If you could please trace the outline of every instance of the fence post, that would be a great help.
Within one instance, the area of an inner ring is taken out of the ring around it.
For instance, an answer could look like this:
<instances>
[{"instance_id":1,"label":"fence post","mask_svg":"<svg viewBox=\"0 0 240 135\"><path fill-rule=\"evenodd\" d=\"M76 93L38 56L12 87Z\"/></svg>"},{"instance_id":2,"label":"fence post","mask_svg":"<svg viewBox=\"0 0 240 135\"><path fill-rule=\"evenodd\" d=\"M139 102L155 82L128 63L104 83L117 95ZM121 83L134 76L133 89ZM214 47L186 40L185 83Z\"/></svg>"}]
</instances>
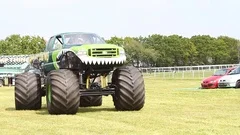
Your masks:
<instances>
[{"instance_id":1,"label":"fence post","mask_svg":"<svg viewBox=\"0 0 240 135\"><path fill-rule=\"evenodd\" d=\"M182 79L184 79L184 71L183 69L182 75Z\"/></svg>"},{"instance_id":2,"label":"fence post","mask_svg":"<svg viewBox=\"0 0 240 135\"><path fill-rule=\"evenodd\" d=\"M192 76L194 80L194 70L192 70Z\"/></svg>"},{"instance_id":3,"label":"fence post","mask_svg":"<svg viewBox=\"0 0 240 135\"><path fill-rule=\"evenodd\" d=\"M203 74L203 79L205 75L204 76L204 72L206 71L202 70Z\"/></svg>"},{"instance_id":4,"label":"fence post","mask_svg":"<svg viewBox=\"0 0 240 135\"><path fill-rule=\"evenodd\" d=\"M165 70L163 70L163 77L165 80Z\"/></svg>"}]
</instances>

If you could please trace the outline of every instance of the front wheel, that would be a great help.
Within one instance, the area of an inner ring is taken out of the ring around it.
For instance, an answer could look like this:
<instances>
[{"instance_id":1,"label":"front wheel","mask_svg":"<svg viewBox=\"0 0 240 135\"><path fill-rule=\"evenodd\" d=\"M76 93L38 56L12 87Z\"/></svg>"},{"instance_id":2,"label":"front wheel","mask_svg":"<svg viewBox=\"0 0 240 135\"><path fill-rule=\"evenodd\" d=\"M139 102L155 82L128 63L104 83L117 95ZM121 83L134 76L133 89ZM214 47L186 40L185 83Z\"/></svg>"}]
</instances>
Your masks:
<instances>
[{"instance_id":1,"label":"front wheel","mask_svg":"<svg viewBox=\"0 0 240 135\"><path fill-rule=\"evenodd\" d=\"M28 72L20 74L19 73L16 77L15 86L15 104L16 110L34 110L41 109L41 99L42 95L41 90L41 82L40 77L39 75Z\"/></svg>"},{"instance_id":2,"label":"front wheel","mask_svg":"<svg viewBox=\"0 0 240 135\"><path fill-rule=\"evenodd\" d=\"M1 88L4 84L3 80L1 78L0 80L0 86Z\"/></svg>"},{"instance_id":3,"label":"front wheel","mask_svg":"<svg viewBox=\"0 0 240 135\"><path fill-rule=\"evenodd\" d=\"M112 83L115 85L116 89L114 96L113 94L113 99L115 107L118 110L123 110L121 111L130 110L139 110L144 106L145 98L145 90L144 81L142 75L138 69L132 66L124 66L119 68L118 68L114 71L112 79Z\"/></svg>"},{"instance_id":4,"label":"front wheel","mask_svg":"<svg viewBox=\"0 0 240 135\"><path fill-rule=\"evenodd\" d=\"M239 79L236 83L235 89L236 88L240 88L240 81Z\"/></svg>"},{"instance_id":5,"label":"front wheel","mask_svg":"<svg viewBox=\"0 0 240 135\"><path fill-rule=\"evenodd\" d=\"M76 114L77 110L78 112L79 102L79 96L80 98L79 92L79 88L78 79L76 75L71 71L66 69L59 69L61 70L56 70L51 72L48 74L46 88L47 86L47 93L46 95L48 112L51 114Z\"/></svg>"}]
</instances>

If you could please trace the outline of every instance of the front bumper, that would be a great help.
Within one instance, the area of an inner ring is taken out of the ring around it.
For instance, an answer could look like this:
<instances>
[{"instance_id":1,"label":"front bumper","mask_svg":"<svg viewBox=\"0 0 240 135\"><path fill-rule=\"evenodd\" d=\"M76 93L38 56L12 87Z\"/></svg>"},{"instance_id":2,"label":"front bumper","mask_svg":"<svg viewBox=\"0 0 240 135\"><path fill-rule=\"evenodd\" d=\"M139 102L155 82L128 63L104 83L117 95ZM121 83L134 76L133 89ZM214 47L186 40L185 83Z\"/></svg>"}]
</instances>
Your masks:
<instances>
[{"instance_id":1,"label":"front bumper","mask_svg":"<svg viewBox=\"0 0 240 135\"><path fill-rule=\"evenodd\" d=\"M218 85L213 83L201 83L202 88L205 89L214 89L218 87Z\"/></svg>"},{"instance_id":2,"label":"front bumper","mask_svg":"<svg viewBox=\"0 0 240 135\"><path fill-rule=\"evenodd\" d=\"M94 65L98 64L99 65L104 65L119 64L123 64L126 60L126 56L122 56L115 58L102 58L94 57L82 56L78 56L83 63L85 64Z\"/></svg>"},{"instance_id":3,"label":"front bumper","mask_svg":"<svg viewBox=\"0 0 240 135\"><path fill-rule=\"evenodd\" d=\"M236 83L234 82L219 82L218 85L219 88L234 88L236 85Z\"/></svg>"}]
</instances>

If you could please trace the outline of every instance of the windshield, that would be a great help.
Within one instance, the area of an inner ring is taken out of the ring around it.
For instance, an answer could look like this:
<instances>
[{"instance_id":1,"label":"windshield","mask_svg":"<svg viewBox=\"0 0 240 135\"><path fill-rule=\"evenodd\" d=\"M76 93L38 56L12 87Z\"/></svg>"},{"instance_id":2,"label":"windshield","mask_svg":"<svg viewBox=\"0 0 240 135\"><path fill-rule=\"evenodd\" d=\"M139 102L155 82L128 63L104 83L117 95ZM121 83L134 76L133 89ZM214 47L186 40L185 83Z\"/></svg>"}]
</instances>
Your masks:
<instances>
[{"instance_id":1,"label":"windshield","mask_svg":"<svg viewBox=\"0 0 240 135\"><path fill-rule=\"evenodd\" d=\"M240 67L239 67L235 69L230 72L229 75L238 74L240 74Z\"/></svg>"},{"instance_id":2,"label":"windshield","mask_svg":"<svg viewBox=\"0 0 240 135\"><path fill-rule=\"evenodd\" d=\"M221 70L217 70L214 74L214 76L221 76L226 74L227 70L228 69L219 69Z\"/></svg>"},{"instance_id":3,"label":"windshield","mask_svg":"<svg viewBox=\"0 0 240 135\"><path fill-rule=\"evenodd\" d=\"M86 44L104 44L105 42L104 40L95 34L87 33L76 33L78 34L73 33L75 34L70 34L64 35L64 44L67 45L71 46L72 45L77 45L81 44L79 45Z\"/></svg>"}]
</instances>

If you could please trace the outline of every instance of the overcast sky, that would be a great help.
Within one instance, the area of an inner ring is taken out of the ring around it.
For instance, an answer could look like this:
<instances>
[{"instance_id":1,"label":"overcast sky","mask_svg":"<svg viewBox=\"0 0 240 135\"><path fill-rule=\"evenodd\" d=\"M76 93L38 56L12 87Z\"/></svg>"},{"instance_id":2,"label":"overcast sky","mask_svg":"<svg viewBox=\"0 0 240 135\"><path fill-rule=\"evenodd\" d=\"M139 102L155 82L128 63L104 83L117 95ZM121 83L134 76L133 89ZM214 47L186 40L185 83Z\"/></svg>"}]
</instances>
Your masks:
<instances>
[{"instance_id":1,"label":"overcast sky","mask_svg":"<svg viewBox=\"0 0 240 135\"><path fill-rule=\"evenodd\" d=\"M216 37L220 35L225 35L239 39L240 39L240 0L0 0L0 39L3 39L12 34L31 35L31 36L38 35L42 37L48 38L53 35L63 32L79 31L96 33L101 36L107 39L112 36L117 36L121 37L130 36L146 36L152 34L158 34L167 35L176 34L188 37L201 34L201 35L206 34Z\"/></svg>"}]
</instances>

